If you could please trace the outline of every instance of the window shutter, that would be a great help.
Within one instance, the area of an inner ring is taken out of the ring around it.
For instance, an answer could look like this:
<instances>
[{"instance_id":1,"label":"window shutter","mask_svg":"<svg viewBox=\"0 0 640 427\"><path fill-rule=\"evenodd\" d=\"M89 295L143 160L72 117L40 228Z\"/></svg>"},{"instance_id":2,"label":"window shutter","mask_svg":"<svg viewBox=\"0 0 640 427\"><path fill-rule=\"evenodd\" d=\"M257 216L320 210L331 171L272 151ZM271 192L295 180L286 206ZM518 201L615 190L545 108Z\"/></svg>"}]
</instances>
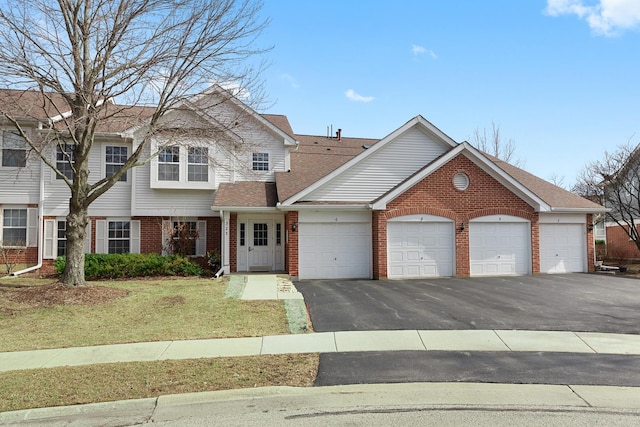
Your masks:
<instances>
[{"instance_id":1,"label":"window shutter","mask_svg":"<svg viewBox=\"0 0 640 427\"><path fill-rule=\"evenodd\" d=\"M163 220L162 223L162 255L168 255L170 252L168 242L171 236L172 225L170 220Z\"/></svg>"},{"instance_id":2,"label":"window shutter","mask_svg":"<svg viewBox=\"0 0 640 427\"><path fill-rule=\"evenodd\" d=\"M38 208L27 208L27 247L38 247Z\"/></svg>"},{"instance_id":3,"label":"window shutter","mask_svg":"<svg viewBox=\"0 0 640 427\"><path fill-rule=\"evenodd\" d=\"M130 253L140 254L140 220L131 220L130 223Z\"/></svg>"},{"instance_id":4,"label":"window shutter","mask_svg":"<svg viewBox=\"0 0 640 427\"><path fill-rule=\"evenodd\" d=\"M206 221L201 220L197 222L197 227L198 237L196 241L196 256L206 256Z\"/></svg>"},{"instance_id":5,"label":"window shutter","mask_svg":"<svg viewBox=\"0 0 640 427\"><path fill-rule=\"evenodd\" d=\"M108 253L107 227L106 220L96 220L96 244L95 253Z\"/></svg>"},{"instance_id":6,"label":"window shutter","mask_svg":"<svg viewBox=\"0 0 640 427\"><path fill-rule=\"evenodd\" d=\"M86 234L85 241L85 253L91 253L91 221L89 221L87 225L85 230Z\"/></svg>"},{"instance_id":7,"label":"window shutter","mask_svg":"<svg viewBox=\"0 0 640 427\"><path fill-rule=\"evenodd\" d=\"M44 227L43 258L48 259L52 259L56 258L55 243L56 220L44 220Z\"/></svg>"}]
</instances>

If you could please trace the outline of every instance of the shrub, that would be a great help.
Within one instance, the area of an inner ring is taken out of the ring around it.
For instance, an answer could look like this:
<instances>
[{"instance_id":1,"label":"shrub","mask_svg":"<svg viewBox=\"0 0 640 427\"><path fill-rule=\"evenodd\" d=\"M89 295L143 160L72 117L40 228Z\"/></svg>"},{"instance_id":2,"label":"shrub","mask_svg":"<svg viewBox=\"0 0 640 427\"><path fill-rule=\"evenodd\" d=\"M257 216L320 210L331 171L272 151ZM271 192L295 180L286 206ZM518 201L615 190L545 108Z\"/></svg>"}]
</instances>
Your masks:
<instances>
[{"instance_id":1,"label":"shrub","mask_svg":"<svg viewBox=\"0 0 640 427\"><path fill-rule=\"evenodd\" d=\"M203 269L185 256L177 255L162 256L157 254L85 254L85 276L87 280L94 280L168 275L191 276L204 274ZM58 257L54 263L57 273L62 274L65 267L66 257Z\"/></svg>"}]
</instances>

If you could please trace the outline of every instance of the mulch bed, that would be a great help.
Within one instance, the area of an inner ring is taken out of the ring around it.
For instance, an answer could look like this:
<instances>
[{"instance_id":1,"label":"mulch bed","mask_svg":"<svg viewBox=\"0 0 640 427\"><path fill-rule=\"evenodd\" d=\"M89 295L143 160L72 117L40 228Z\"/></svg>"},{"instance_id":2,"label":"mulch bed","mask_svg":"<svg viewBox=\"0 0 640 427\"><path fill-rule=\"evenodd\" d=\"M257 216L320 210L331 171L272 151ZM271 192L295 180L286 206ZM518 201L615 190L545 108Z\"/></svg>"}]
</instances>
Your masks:
<instances>
[{"instance_id":1,"label":"mulch bed","mask_svg":"<svg viewBox=\"0 0 640 427\"><path fill-rule=\"evenodd\" d=\"M62 305L75 305L92 306L107 303L122 298L130 293L126 290L101 286L90 286L72 287L56 283L48 285L14 288L4 288L0 287L0 297L3 297L12 302L26 304L33 307L48 307Z\"/></svg>"}]
</instances>

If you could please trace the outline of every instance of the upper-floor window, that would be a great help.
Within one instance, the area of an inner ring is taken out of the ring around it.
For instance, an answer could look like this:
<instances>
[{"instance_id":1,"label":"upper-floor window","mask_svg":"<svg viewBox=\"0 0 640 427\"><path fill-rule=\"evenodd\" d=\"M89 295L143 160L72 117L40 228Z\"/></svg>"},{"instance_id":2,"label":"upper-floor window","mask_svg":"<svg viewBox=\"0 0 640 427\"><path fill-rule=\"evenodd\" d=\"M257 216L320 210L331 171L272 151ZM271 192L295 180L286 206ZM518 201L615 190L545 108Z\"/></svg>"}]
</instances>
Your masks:
<instances>
[{"instance_id":1,"label":"upper-floor window","mask_svg":"<svg viewBox=\"0 0 640 427\"><path fill-rule=\"evenodd\" d=\"M5 208L3 211L2 246L17 247L27 247L27 209L21 209Z\"/></svg>"},{"instance_id":2,"label":"upper-floor window","mask_svg":"<svg viewBox=\"0 0 640 427\"><path fill-rule=\"evenodd\" d=\"M269 171L269 153L266 153L253 153L252 158L252 169L255 171Z\"/></svg>"},{"instance_id":3,"label":"upper-floor window","mask_svg":"<svg viewBox=\"0 0 640 427\"><path fill-rule=\"evenodd\" d=\"M208 162L208 148L204 147L188 147L188 169L187 180L191 182L208 182L208 171L209 167Z\"/></svg>"},{"instance_id":4,"label":"upper-floor window","mask_svg":"<svg viewBox=\"0 0 640 427\"><path fill-rule=\"evenodd\" d=\"M106 178L110 177L116 174L124 165L127 160L128 156L128 148L124 146L105 146L105 162ZM127 174L126 172L120 177L119 181L127 182Z\"/></svg>"},{"instance_id":5,"label":"upper-floor window","mask_svg":"<svg viewBox=\"0 0 640 427\"><path fill-rule=\"evenodd\" d=\"M72 180L74 175L73 172L73 165L75 161L74 155L74 151L75 147L74 144L58 144L56 151L56 167L64 176L70 180ZM62 177L56 174L56 179L62 179Z\"/></svg>"},{"instance_id":6,"label":"upper-floor window","mask_svg":"<svg viewBox=\"0 0 640 427\"><path fill-rule=\"evenodd\" d=\"M158 157L158 181L180 181L180 146L168 146L160 151Z\"/></svg>"},{"instance_id":7,"label":"upper-floor window","mask_svg":"<svg viewBox=\"0 0 640 427\"><path fill-rule=\"evenodd\" d=\"M2 132L2 167L26 167L27 149L27 144L24 138L16 131L8 131L6 130Z\"/></svg>"},{"instance_id":8,"label":"upper-floor window","mask_svg":"<svg viewBox=\"0 0 640 427\"><path fill-rule=\"evenodd\" d=\"M212 168L212 149L206 145L210 142L203 140L198 143L196 139L188 141L182 141L180 145L170 145L162 147L152 145L152 149L158 149L158 156L151 164L150 184L151 188L175 189L215 189L215 175Z\"/></svg>"}]
</instances>

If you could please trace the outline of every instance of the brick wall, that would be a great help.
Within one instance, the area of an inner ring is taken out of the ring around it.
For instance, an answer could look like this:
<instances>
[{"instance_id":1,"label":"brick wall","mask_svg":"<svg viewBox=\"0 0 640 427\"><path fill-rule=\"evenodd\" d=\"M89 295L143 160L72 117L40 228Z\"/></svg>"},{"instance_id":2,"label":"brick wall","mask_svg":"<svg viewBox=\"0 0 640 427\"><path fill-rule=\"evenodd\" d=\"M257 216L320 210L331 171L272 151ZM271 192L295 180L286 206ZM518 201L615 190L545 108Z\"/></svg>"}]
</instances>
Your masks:
<instances>
[{"instance_id":1,"label":"brick wall","mask_svg":"<svg viewBox=\"0 0 640 427\"><path fill-rule=\"evenodd\" d=\"M387 273L386 220L400 216L416 214L428 214L454 219L456 226L456 276L466 276L470 275L469 254L469 232L468 221L475 218L490 215L509 215L524 218L531 221L532 269L534 273L539 272L539 234L538 215L530 205L518 197L463 155L459 155L408 190L387 205L386 211L378 213L374 212L373 221L374 278L386 277ZM460 172L465 173L469 178L469 187L462 192L453 186L453 177ZM463 221L467 226L461 231L459 226Z\"/></svg>"},{"instance_id":2,"label":"brick wall","mask_svg":"<svg viewBox=\"0 0 640 427\"><path fill-rule=\"evenodd\" d=\"M607 258L612 259L636 259L640 258L640 252L635 243L629 237L624 229L618 225L606 227L606 242Z\"/></svg>"},{"instance_id":3,"label":"brick wall","mask_svg":"<svg viewBox=\"0 0 640 427\"><path fill-rule=\"evenodd\" d=\"M298 262L299 258L298 251L298 211L290 211L285 214L285 223L284 225L287 238L285 244L285 267L291 277L295 277L299 276L299 269ZM293 232L293 225L296 224L296 230Z\"/></svg>"}]
</instances>

